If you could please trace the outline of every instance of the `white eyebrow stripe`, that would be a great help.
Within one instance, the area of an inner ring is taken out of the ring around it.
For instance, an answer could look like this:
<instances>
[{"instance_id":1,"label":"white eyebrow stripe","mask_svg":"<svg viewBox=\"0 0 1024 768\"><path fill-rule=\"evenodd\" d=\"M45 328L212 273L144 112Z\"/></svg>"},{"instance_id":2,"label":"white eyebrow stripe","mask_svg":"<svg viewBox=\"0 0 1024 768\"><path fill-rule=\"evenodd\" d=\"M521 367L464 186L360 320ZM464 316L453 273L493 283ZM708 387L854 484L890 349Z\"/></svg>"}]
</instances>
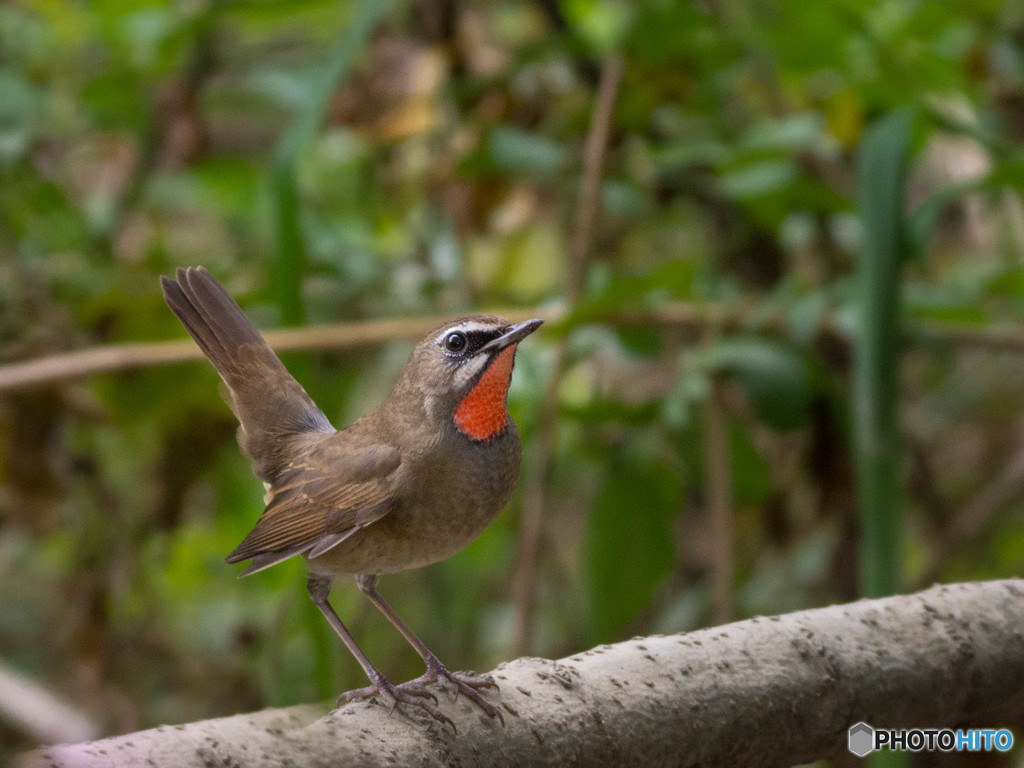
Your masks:
<instances>
[{"instance_id":1,"label":"white eyebrow stripe","mask_svg":"<svg viewBox=\"0 0 1024 768\"><path fill-rule=\"evenodd\" d=\"M466 333L480 332L495 333L499 332L500 328L492 324L487 324L476 321L468 321L451 327L442 332L435 340L439 343L443 341L448 335L455 331L460 331Z\"/></svg>"}]
</instances>

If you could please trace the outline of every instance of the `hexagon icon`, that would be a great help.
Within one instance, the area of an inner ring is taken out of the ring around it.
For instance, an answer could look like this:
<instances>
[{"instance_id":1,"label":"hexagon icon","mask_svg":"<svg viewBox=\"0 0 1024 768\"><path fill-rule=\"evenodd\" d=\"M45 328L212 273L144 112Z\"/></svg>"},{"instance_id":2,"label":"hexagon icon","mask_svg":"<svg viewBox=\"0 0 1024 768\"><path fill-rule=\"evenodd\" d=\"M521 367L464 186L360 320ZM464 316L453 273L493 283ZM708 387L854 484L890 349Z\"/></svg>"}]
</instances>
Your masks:
<instances>
[{"instance_id":1,"label":"hexagon icon","mask_svg":"<svg viewBox=\"0 0 1024 768\"><path fill-rule=\"evenodd\" d=\"M848 748L851 753L859 757L864 757L873 751L873 735L874 729L869 725L863 722L858 722L849 729L848 734Z\"/></svg>"}]
</instances>

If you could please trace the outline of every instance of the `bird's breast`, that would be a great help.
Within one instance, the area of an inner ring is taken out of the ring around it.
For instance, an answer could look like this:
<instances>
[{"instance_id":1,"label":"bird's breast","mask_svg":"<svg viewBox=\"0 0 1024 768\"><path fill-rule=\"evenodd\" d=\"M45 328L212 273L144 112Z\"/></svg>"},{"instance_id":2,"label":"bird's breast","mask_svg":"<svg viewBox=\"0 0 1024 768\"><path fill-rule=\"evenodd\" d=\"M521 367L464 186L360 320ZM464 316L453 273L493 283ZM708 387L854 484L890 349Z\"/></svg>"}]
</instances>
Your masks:
<instances>
[{"instance_id":1,"label":"bird's breast","mask_svg":"<svg viewBox=\"0 0 1024 768\"><path fill-rule=\"evenodd\" d=\"M476 442L454 432L429 452L404 458L395 480L395 498L392 510L383 518L357 533L322 557L309 561L311 569L333 575L394 572L424 566L447 558L477 538L507 503L519 473L521 458L521 443L514 423L510 419L506 429L490 441Z\"/></svg>"}]
</instances>

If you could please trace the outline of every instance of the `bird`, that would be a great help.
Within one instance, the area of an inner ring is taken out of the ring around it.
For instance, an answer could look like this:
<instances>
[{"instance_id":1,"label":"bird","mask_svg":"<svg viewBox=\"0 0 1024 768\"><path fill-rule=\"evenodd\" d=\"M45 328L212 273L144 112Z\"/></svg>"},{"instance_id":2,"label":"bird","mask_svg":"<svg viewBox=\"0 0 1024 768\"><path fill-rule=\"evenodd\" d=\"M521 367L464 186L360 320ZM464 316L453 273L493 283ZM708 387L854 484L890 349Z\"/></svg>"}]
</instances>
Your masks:
<instances>
[{"instance_id":1,"label":"bird","mask_svg":"<svg viewBox=\"0 0 1024 768\"><path fill-rule=\"evenodd\" d=\"M452 673L407 626L377 591L378 576L429 565L451 556L479 536L507 503L519 474L522 450L517 428L506 408L517 345L542 324L541 318L515 324L488 314L468 314L434 328L416 344L395 384L380 406L338 431L275 354L226 289L203 267L177 268L174 279L161 276L163 298L219 374L227 388L229 404L239 422L237 442L266 488L265 508L252 530L226 558L228 564L249 561L240 576L249 576L295 556L306 558L308 595L364 670L371 685L339 695L337 704L379 696L395 708L406 704L454 727L427 685L451 686L503 725L503 715L480 691L498 687L490 677ZM427 670L419 678L394 685L365 655L328 600L333 584L342 577L354 577L359 590L382 612L422 658Z\"/></svg>"}]
</instances>

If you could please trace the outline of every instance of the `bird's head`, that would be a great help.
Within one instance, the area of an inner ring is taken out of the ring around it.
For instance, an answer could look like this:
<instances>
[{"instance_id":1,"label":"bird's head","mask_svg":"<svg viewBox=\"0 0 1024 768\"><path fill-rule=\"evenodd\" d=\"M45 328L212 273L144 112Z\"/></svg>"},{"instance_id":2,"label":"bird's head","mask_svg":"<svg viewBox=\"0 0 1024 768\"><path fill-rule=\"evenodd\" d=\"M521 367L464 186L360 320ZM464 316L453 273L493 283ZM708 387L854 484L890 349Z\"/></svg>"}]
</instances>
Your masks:
<instances>
[{"instance_id":1,"label":"bird's head","mask_svg":"<svg viewBox=\"0 0 1024 768\"><path fill-rule=\"evenodd\" d=\"M543 320L535 319L515 324L496 316L477 314L462 317L439 326L425 336L416 346L405 367L400 385L406 392L415 392L423 398L424 408L431 418L450 419L461 433L474 440L487 441L503 431L508 423L506 400L518 343L542 324Z\"/></svg>"}]
</instances>

